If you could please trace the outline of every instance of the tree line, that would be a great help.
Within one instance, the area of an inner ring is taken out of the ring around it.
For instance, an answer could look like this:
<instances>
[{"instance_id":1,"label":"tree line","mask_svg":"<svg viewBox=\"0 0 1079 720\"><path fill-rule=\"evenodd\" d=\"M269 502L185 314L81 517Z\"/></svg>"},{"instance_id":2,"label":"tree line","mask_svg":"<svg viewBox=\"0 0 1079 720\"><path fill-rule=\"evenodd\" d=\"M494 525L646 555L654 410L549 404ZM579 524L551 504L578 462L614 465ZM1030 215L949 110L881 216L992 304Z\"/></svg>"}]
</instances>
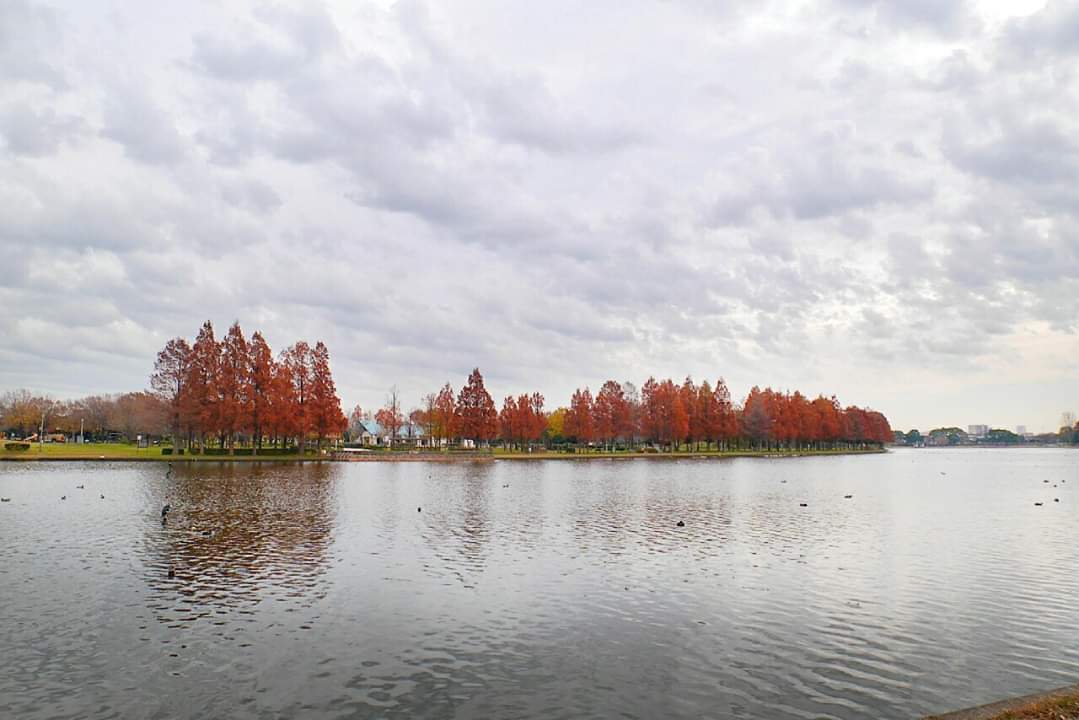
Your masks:
<instances>
[{"instance_id":1,"label":"tree line","mask_svg":"<svg viewBox=\"0 0 1079 720\"><path fill-rule=\"evenodd\" d=\"M85 438L101 440L121 438L134 443L140 434L164 435L165 431L164 418L164 407L158 397L146 391L117 394L93 395L71 400L56 400L45 395L35 394L25 388L5 392L0 398L0 430L18 437L34 437L43 430L48 434L59 434L73 438L82 433Z\"/></svg>"},{"instance_id":2,"label":"tree line","mask_svg":"<svg viewBox=\"0 0 1079 720\"><path fill-rule=\"evenodd\" d=\"M438 392L425 395L419 407L404 415L396 388L392 389L385 405L373 415L392 443L414 427L438 446L464 440L479 444L497 442L506 447L523 449L535 446L586 446L638 448L645 446L673 451L680 448L704 449L820 449L884 444L893 441L893 433L883 413L854 406L842 407L835 397L810 399L802 394L753 387L743 402L735 404L723 379L698 384L688 377L681 383L649 377L639 390L632 383L607 380L594 397L588 387L575 390L566 406L546 412L544 396L537 392L507 396L498 411L478 368L471 373L464 387L456 395L448 382ZM353 429L369 416L357 405L350 416Z\"/></svg>"},{"instance_id":3,"label":"tree line","mask_svg":"<svg viewBox=\"0 0 1079 720\"><path fill-rule=\"evenodd\" d=\"M260 332L254 332L248 341L237 322L232 325L223 339L217 340L210 320L204 323L192 343L181 337L169 340L157 356L150 380L152 391L166 407L168 428L176 444L201 448L212 445L230 452L248 444L256 455L267 443L275 448L296 448L302 451L313 438L320 450L326 439L339 436L347 425L332 376L328 348L320 340L313 347L301 340L285 349L276 358Z\"/></svg>"}]
</instances>

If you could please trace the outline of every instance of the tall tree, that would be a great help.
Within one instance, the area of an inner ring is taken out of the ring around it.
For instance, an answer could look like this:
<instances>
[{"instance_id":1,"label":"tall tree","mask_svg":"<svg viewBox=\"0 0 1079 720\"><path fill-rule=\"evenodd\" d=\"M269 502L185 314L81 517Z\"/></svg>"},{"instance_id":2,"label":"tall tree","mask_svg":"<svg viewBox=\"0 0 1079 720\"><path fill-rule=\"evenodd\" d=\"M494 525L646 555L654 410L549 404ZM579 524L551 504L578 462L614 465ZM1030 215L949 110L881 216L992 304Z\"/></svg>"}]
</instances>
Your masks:
<instances>
[{"instance_id":1,"label":"tall tree","mask_svg":"<svg viewBox=\"0 0 1079 720\"><path fill-rule=\"evenodd\" d=\"M248 345L238 322L234 322L221 344L221 353L217 386L219 395L219 430L222 434L223 444L228 446L230 455L234 452L236 435L249 425L251 399L250 394L250 362Z\"/></svg>"},{"instance_id":2,"label":"tall tree","mask_svg":"<svg viewBox=\"0 0 1079 720\"><path fill-rule=\"evenodd\" d=\"M493 401L484 386L483 378L478 368L475 368L469 376L467 383L458 394L456 409L457 432L462 438L474 440L477 444L487 442L494 438L498 430L497 420L498 414Z\"/></svg>"},{"instance_id":3,"label":"tall tree","mask_svg":"<svg viewBox=\"0 0 1079 720\"><path fill-rule=\"evenodd\" d=\"M608 380L602 386L595 399L593 410L595 432L597 439L612 447L615 441L626 431L629 421L629 408L623 388L619 383L613 380Z\"/></svg>"},{"instance_id":4,"label":"tall tree","mask_svg":"<svg viewBox=\"0 0 1079 720\"><path fill-rule=\"evenodd\" d=\"M571 398L570 406L566 415L563 433L569 438L571 438L578 444L589 444L595 439L595 428L593 420L593 401L590 391L587 387L582 391L578 388Z\"/></svg>"},{"instance_id":5,"label":"tall tree","mask_svg":"<svg viewBox=\"0 0 1079 720\"><path fill-rule=\"evenodd\" d=\"M158 353L150 380L151 390L167 405L169 416L169 429L173 436L173 442L180 446L183 429L181 418L182 398L185 391L191 352L191 347L183 337L177 337L168 341L162 350Z\"/></svg>"},{"instance_id":6,"label":"tall tree","mask_svg":"<svg viewBox=\"0 0 1079 720\"><path fill-rule=\"evenodd\" d=\"M252 434L253 454L257 455L261 450L266 427L269 423L272 411L274 387L275 364L272 351L260 332L255 331L248 346L249 410L249 418L245 428Z\"/></svg>"},{"instance_id":7,"label":"tall tree","mask_svg":"<svg viewBox=\"0 0 1079 720\"><path fill-rule=\"evenodd\" d=\"M321 452L324 440L328 437L336 436L343 432L347 426L347 419L343 413L330 366L329 353L327 347L322 341L318 341L310 354L310 401L309 405L310 425L317 438L317 448Z\"/></svg>"},{"instance_id":8,"label":"tall tree","mask_svg":"<svg viewBox=\"0 0 1079 720\"><path fill-rule=\"evenodd\" d=\"M220 359L220 348L215 338L212 324L208 319L201 328L192 346L185 391L183 395L182 414L186 416L201 448L205 443L205 439L208 434L216 434L220 426L219 421L220 396L218 386Z\"/></svg>"},{"instance_id":9,"label":"tall tree","mask_svg":"<svg viewBox=\"0 0 1079 720\"><path fill-rule=\"evenodd\" d=\"M312 362L310 345L303 341L299 341L282 352L280 364L287 368L287 376L292 386L288 395L287 419L286 423L296 438L301 453L305 452L312 419L310 404Z\"/></svg>"},{"instance_id":10,"label":"tall tree","mask_svg":"<svg viewBox=\"0 0 1079 720\"><path fill-rule=\"evenodd\" d=\"M435 403L433 424L434 428L434 434L440 445L449 441L456 435L455 421L457 413L457 406L451 385L447 382L440 390L436 397Z\"/></svg>"}]
</instances>

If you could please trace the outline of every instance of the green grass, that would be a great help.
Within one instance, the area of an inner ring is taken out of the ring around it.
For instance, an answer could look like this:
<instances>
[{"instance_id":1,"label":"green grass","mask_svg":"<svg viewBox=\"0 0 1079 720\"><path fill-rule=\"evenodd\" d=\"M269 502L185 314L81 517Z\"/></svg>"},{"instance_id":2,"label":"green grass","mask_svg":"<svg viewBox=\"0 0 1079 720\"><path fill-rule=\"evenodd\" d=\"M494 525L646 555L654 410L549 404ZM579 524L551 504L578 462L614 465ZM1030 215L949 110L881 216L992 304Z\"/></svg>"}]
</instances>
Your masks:
<instances>
[{"instance_id":1,"label":"green grass","mask_svg":"<svg viewBox=\"0 0 1079 720\"><path fill-rule=\"evenodd\" d=\"M256 456L198 455L162 455L159 445L141 449L134 445L123 443L102 443L76 444L54 443L41 445L35 444L27 451L6 451L0 442L0 460L32 461L67 460L133 460L185 462L204 462L296 461L302 459L297 455ZM472 459L478 457L491 457L501 459L590 459L617 458L667 458L782 457L800 455L828 455L878 451L833 450L765 451L693 451L684 449L673 453L663 452L581 450L577 453L545 450L538 450L531 453L494 447L491 451L456 452L420 451L419 455L428 454L449 458ZM396 456L413 455L413 452L381 450L362 456L366 459L392 459ZM315 455L308 454L304 459L318 459Z\"/></svg>"},{"instance_id":2,"label":"green grass","mask_svg":"<svg viewBox=\"0 0 1079 720\"><path fill-rule=\"evenodd\" d=\"M296 461L302 459L297 455L261 456L240 456L162 455L161 447L155 446L140 449L135 445L123 443L91 443L85 444L59 443L33 444L29 450L19 451L7 451L0 442L0 460L30 461L75 460L131 460L184 462L223 461ZM316 456L309 455L304 459L316 459Z\"/></svg>"}]
</instances>

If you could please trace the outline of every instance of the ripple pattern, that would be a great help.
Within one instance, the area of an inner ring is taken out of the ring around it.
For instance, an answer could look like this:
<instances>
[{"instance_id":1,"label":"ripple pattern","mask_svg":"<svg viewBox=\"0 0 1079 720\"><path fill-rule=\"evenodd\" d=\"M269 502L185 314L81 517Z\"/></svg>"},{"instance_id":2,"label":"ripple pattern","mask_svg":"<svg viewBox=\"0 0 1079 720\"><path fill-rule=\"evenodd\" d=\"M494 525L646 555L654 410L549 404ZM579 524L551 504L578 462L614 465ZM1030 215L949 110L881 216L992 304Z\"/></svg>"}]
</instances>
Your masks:
<instances>
[{"instance_id":1,"label":"ripple pattern","mask_svg":"<svg viewBox=\"0 0 1079 720\"><path fill-rule=\"evenodd\" d=\"M0 718L443 718L447 717L568 718L908 718L1075 682L1079 676L1079 513L1079 452L995 449L898 451L883 456L719 461L575 461L467 464L181 465L166 479L163 466L147 464L0 464L0 533ZM173 507L166 523L159 519L163 504Z\"/></svg>"}]
</instances>

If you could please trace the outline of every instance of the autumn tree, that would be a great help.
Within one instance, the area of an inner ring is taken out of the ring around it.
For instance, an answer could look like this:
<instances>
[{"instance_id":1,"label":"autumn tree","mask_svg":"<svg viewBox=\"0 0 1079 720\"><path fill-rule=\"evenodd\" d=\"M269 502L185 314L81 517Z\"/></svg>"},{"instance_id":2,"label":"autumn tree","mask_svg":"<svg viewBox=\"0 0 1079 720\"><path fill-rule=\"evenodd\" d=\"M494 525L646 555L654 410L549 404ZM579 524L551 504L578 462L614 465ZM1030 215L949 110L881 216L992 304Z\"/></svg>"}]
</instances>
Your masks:
<instances>
[{"instance_id":1,"label":"autumn tree","mask_svg":"<svg viewBox=\"0 0 1079 720\"><path fill-rule=\"evenodd\" d=\"M206 434L215 432L219 427L219 418L220 396L217 386L220 361L219 346L215 338L212 324L208 319L201 328L191 348L188 365L188 373L181 404L182 408L181 414L195 433L200 447L204 446Z\"/></svg>"},{"instance_id":2,"label":"autumn tree","mask_svg":"<svg viewBox=\"0 0 1079 720\"><path fill-rule=\"evenodd\" d=\"M622 385L613 380L608 380L601 387L595 398L593 409L594 426L596 438L612 448L618 437L625 437L630 421L630 408Z\"/></svg>"},{"instance_id":3,"label":"autumn tree","mask_svg":"<svg viewBox=\"0 0 1079 720\"><path fill-rule=\"evenodd\" d=\"M182 415L182 402L189 370L191 347L184 338L177 337L168 341L162 350L158 353L150 380L151 389L168 408L169 420L169 428L176 442L183 434Z\"/></svg>"},{"instance_id":4,"label":"autumn tree","mask_svg":"<svg viewBox=\"0 0 1079 720\"><path fill-rule=\"evenodd\" d=\"M219 406L218 417L218 430L221 435L221 447L228 447L230 454L234 452L236 434L246 428L250 414L250 362L248 345L238 322L234 322L221 343L217 382L216 386Z\"/></svg>"},{"instance_id":5,"label":"autumn tree","mask_svg":"<svg viewBox=\"0 0 1079 720\"><path fill-rule=\"evenodd\" d=\"M322 341L317 341L314 348L310 353L310 375L309 410L311 427L317 438L317 448L321 453L323 442L326 438L336 436L343 432L347 426L347 419L343 413L332 375L328 349Z\"/></svg>"},{"instance_id":6,"label":"autumn tree","mask_svg":"<svg viewBox=\"0 0 1079 720\"><path fill-rule=\"evenodd\" d=\"M572 396L569 408L566 414L563 431L565 436L578 444L589 444L595 439L595 427L593 419L593 398L587 386L583 391L577 389Z\"/></svg>"},{"instance_id":7,"label":"autumn tree","mask_svg":"<svg viewBox=\"0 0 1079 720\"><path fill-rule=\"evenodd\" d=\"M254 332L248 345L247 364L249 400L247 407L249 412L248 420L244 424L244 429L250 432L252 437L253 454L257 455L261 449L266 428L272 421L273 395L275 391L275 375L276 369L272 351L260 332Z\"/></svg>"},{"instance_id":8,"label":"autumn tree","mask_svg":"<svg viewBox=\"0 0 1079 720\"><path fill-rule=\"evenodd\" d=\"M404 417L401 408L398 390L396 386L392 386L388 392L385 405L376 412L375 419L385 432L389 433L391 449L396 443L397 435L404 422Z\"/></svg>"},{"instance_id":9,"label":"autumn tree","mask_svg":"<svg viewBox=\"0 0 1079 720\"><path fill-rule=\"evenodd\" d=\"M484 386L483 378L478 368L475 368L470 375L466 384L457 396L455 420L459 437L470 439L478 443L490 441L498 432L498 414L493 401Z\"/></svg>"},{"instance_id":10,"label":"autumn tree","mask_svg":"<svg viewBox=\"0 0 1079 720\"><path fill-rule=\"evenodd\" d=\"M451 385L447 382L440 390L436 396L432 421L433 435L439 441L439 445L448 443L456 434L455 421L457 414L457 406Z\"/></svg>"},{"instance_id":11,"label":"autumn tree","mask_svg":"<svg viewBox=\"0 0 1079 720\"><path fill-rule=\"evenodd\" d=\"M305 341L299 341L281 353L280 364L287 368L287 374L291 387L288 391L286 408L288 429L296 438L301 454L306 450L307 438L311 428L312 416L310 405L312 359L310 346Z\"/></svg>"},{"instance_id":12,"label":"autumn tree","mask_svg":"<svg viewBox=\"0 0 1079 720\"><path fill-rule=\"evenodd\" d=\"M514 443L518 439L519 417L517 399L512 396L507 396L504 400L502 408L499 414L499 435L504 445L508 446Z\"/></svg>"}]
</instances>

